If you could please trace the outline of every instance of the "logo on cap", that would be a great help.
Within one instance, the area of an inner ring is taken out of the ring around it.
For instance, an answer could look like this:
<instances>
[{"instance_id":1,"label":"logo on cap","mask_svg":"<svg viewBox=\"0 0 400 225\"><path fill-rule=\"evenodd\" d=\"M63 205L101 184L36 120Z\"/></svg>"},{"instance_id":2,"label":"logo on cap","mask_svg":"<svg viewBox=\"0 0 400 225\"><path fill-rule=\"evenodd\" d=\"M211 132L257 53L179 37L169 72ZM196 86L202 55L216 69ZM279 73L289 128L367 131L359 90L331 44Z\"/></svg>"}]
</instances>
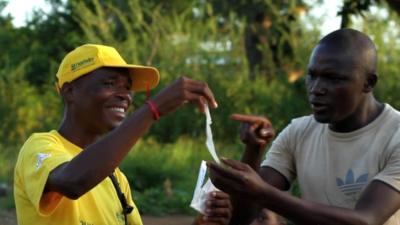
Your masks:
<instances>
[{"instance_id":1,"label":"logo on cap","mask_svg":"<svg viewBox=\"0 0 400 225\"><path fill-rule=\"evenodd\" d=\"M76 63L74 63L71 65L71 69L72 71L76 71L77 70L93 64L94 64L94 58L92 57L90 58L88 58L80 61Z\"/></svg>"}]
</instances>

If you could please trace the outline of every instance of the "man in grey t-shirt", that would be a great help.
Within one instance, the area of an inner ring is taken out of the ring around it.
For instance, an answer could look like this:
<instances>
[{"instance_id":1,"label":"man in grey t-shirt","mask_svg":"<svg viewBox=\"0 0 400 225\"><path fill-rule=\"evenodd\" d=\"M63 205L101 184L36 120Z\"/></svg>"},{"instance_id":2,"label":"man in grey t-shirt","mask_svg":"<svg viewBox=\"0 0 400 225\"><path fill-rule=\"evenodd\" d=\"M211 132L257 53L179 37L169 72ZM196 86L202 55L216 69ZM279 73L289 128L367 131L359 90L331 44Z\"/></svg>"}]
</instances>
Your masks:
<instances>
[{"instance_id":1,"label":"man in grey t-shirt","mask_svg":"<svg viewBox=\"0 0 400 225\"><path fill-rule=\"evenodd\" d=\"M298 224L314 225L347 224L382 224L391 225L400 224L400 215L398 211L400 204L400 113L387 104L383 104L374 98L373 91L378 79L376 72L377 57L374 43L363 33L350 29L342 29L333 32L324 37L313 50L309 63L306 84L313 115L296 119L278 135L267 155L266 160L260 164L265 147L274 134L271 124L266 118L234 114L233 119L245 122L247 129L242 130L242 141L247 145L241 161L223 160L226 168L213 163L208 164L213 182L218 188L230 194L234 205L234 210L231 224L249 224L258 207L267 208ZM288 190L292 182L297 177L302 193L302 200L291 196L283 190Z\"/></svg>"}]
</instances>

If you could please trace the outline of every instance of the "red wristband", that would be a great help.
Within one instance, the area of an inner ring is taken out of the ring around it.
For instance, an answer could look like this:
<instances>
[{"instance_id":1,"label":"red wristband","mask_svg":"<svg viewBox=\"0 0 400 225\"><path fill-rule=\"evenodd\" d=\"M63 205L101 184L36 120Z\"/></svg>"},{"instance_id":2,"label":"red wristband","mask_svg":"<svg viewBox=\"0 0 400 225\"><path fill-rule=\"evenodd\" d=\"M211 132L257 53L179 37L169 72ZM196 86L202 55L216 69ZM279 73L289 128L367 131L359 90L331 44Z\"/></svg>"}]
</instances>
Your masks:
<instances>
[{"instance_id":1,"label":"red wristband","mask_svg":"<svg viewBox=\"0 0 400 225\"><path fill-rule=\"evenodd\" d=\"M160 114L155 104L151 100L147 100L146 103L147 103L149 107L152 112L153 116L155 120L159 120L160 118Z\"/></svg>"}]
</instances>

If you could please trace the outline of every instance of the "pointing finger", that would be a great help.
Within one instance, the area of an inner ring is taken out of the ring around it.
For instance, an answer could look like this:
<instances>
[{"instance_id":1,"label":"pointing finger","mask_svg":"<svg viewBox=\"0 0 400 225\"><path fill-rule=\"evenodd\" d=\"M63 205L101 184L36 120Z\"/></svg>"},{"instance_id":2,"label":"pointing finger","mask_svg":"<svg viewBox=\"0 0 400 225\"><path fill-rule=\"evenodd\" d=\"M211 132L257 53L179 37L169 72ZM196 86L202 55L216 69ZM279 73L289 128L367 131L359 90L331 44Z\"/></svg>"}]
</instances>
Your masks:
<instances>
[{"instance_id":1,"label":"pointing finger","mask_svg":"<svg viewBox=\"0 0 400 225\"><path fill-rule=\"evenodd\" d=\"M269 120L263 117L250 115L240 114L232 114L230 117L230 119L241 122L252 123L270 123Z\"/></svg>"}]
</instances>

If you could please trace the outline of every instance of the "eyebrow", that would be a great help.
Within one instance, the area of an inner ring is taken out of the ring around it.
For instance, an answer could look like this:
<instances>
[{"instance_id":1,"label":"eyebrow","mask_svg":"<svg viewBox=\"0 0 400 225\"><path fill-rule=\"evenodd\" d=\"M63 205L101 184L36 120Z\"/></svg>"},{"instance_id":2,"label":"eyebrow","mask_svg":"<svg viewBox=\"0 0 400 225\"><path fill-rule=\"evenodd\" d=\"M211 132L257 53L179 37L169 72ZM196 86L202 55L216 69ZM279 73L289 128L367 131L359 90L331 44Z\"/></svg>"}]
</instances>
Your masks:
<instances>
[{"instance_id":1,"label":"eyebrow","mask_svg":"<svg viewBox=\"0 0 400 225\"><path fill-rule=\"evenodd\" d=\"M329 69L323 69L318 71L318 70L308 68L307 73L312 74L318 73L319 71L319 73L332 74L340 76L344 76L346 74L343 74L343 73L336 70L336 71L333 69L327 68Z\"/></svg>"},{"instance_id":2,"label":"eyebrow","mask_svg":"<svg viewBox=\"0 0 400 225\"><path fill-rule=\"evenodd\" d=\"M114 80L116 79L121 75L124 77L125 77L123 74L112 74L110 75L106 76L108 77L102 77L101 80L113 79ZM128 75L126 76L128 83L131 84L132 84L132 80L130 76Z\"/></svg>"}]
</instances>

